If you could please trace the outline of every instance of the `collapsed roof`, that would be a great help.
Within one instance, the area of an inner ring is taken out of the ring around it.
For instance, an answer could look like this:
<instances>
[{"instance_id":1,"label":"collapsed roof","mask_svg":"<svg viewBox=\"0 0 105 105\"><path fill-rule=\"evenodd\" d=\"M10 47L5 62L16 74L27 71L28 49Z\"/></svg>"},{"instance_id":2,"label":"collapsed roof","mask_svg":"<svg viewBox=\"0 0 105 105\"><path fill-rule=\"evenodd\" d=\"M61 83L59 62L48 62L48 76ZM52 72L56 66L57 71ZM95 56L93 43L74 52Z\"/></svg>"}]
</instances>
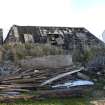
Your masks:
<instances>
[{"instance_id":1,"label":"collapsed roof","mask_svg":"<svg viewBox=\"0 0 105 105\"><path fill-rule=\"evenodd\" d=\"M77 27L49 27L33 26L23 26L13 25L10 30L4 42L5 43L28 43L26 42L33 43L48 43L52 45L61 46L66 49L72 50L75 47L80 47L82 46L89 47L93 46L96 47L104 45L102 41L97 38L91 33L86 29L81 27L75 28Z\"/></svg>"}]
</instances>

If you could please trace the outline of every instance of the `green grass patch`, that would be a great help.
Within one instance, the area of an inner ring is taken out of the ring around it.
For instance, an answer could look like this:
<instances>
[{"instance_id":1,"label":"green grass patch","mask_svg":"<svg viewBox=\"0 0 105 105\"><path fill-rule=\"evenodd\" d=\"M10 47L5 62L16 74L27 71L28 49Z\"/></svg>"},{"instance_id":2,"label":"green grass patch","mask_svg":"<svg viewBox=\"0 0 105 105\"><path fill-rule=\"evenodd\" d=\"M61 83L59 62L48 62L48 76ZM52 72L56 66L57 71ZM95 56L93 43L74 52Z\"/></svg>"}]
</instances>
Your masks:
<instances>
[{"instance_id":1,"label":"green grass patch","mask_svg":"<svg viewBox=\"0 0 105 105\"><path fill-rule=\"evenodd\" d=\"M58 98L60 99L57 98L55 99L46 99L38 101L32 100L21 100L17 101L14 103L7 104L3 103L5 104L0 104L1 105L90 105L88 100L84 98Z\"/></svg>"},{"instance_id":2,"label":"green grass patch","mask_svg":"<svg viewBox=\"0 0 105 105\"><path fill-rule=\"evenodd\" d=\"M3 47L4 51L4 55L5 57L4 58L8 60L14 60L12 59L17 60L24 59L28 56L35 57L40 57L50 55L55 55L64 54L64 50L61 48L54 46L46 44L36 44L30 43L26 43L24 44L20 44L12 45L4 44Z\"/></svg>"}]
</instances>

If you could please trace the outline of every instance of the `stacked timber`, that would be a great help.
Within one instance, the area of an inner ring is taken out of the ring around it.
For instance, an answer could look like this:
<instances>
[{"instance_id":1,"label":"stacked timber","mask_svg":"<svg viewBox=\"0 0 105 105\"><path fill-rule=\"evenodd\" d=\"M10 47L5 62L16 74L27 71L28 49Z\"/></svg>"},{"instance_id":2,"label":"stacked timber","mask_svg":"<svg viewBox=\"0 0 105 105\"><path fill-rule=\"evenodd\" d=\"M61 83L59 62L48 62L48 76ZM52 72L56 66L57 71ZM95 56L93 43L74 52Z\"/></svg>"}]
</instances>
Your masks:
<instances>
[{"instance_id":1,"label":"stacked timber","mask_svg":"<svg viewBox=\"0 0 105 105\"><path fill-rule=\"evenodd\" d=\"M72 71L73 67L72 60L70 55L56 55L54 56L49 56L36 58L26 59L28 60L23 60L19 61L18 65L15 65L15 64L8 61L3 64L0 65L1 69L0 67L1 74L0 79L0 89L1 95L4 92L8 93L11 92L25 92L23 91L29 92L31 90L35 90L41 86L41 84L47 80L56 76L59 74L67 72Z\"/></svg>"},{"instance_id":2,"label":"stacked timber","mask_svg":"<svg viewBox=\"0 0 105 105\"><path fill-rule=\"evenodd\" d=\"M54 69L50 68L45 68L41 69L41 67L38 71L38 69L32 70L27 70L25 71L21 69L14 73L15 72L13 72L4 78L1 79L0 92L0 97L6 97L10 98L11 96L14 97L18 97L19 99L19 96L22 97L22 94L25 93L31 94L34 90L34 93L36 90L36 92L38 91L38 95L35 97L39 97L42 96L42 97L47 94L49 97L49 94L54 94L52 93L56 94L53 92L57 92L52 90L47 86L49 86L48 84L56 83L56 81L60 83L60 79L61 81L63 77L66 77L67 77L67 78L65 78L65 81L72 79L73 79L72 75L70 74L74 73L78 73L76 72L83 70L83 68L80 68L82 69L71 71L76 68L72 66L66 66L68 67L56 68L57 69L53 68ZM39 91L39 89L40 89L42 90ZM68 78L68 77L68 75L70 77ZM59 90L59 92L58 95L60 92ZM46 86L46 90L45 88Z\"/></svg>"},{"instance_id":3,"label":"stacked timber","mask_svg":"<svg viewBox=\"0 0 105 105\"><path fill-rule=\"evenodd\" d=\"M47 92L47 94L51 94L57 90L52 90L51 86L59 83L60 84L64 83L71 80L74 80L79 77L76 76L80 75L79 76L84 78L86 76L82 74L81 75L77 73L79 72L83 73L81 72L85 69L82 67L78 67L73 65L71 60L70 55L63 55L65 56L59 55L55 55L57 56L52 56L42 57L35 59L37 58L32 58L27 60L23 60L19 61L19 65L15 65L8 63L7 63L1 67L3 67L8 65L7 69L9 70L6 71L10 71L6 74L6 73L0 76L0 97L3 96L9 97L10 96L17 97L15 96L22 97L20 96L24 93L32 94L34 90L34 92L38 92L38 94L45 95ZM59 95L62 90L58 92ZM41 95L37 96L40 97L40 96ZM9 69L8 68L9 66ZM11 67L13 68L10 68ZM69 90L70 92L70 89Z\"/></svg>"}]
</instances>

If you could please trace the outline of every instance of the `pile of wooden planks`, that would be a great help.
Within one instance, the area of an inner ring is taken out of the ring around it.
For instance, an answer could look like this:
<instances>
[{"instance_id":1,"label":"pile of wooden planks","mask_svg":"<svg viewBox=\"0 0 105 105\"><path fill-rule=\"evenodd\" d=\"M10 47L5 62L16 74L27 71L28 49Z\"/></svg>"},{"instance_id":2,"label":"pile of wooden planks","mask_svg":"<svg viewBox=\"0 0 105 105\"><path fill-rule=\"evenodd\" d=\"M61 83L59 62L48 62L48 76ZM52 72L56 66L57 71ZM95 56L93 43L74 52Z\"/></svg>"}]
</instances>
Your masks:
<instances>
[{"instance_id":1,"label":"pile of wooden planks","mask_svg":"<svg viewBox=\"0 0 105 105\"><path fill-rule=\"evenodd\" d=\"M33 88L34 89L36 89L42 86L44 82L49 80L50 79L55 77L61 74L64 74L69 72L70 74L70 72L73 73L73 70L74 68L70 66L67 67L55 68L51 69L53 68L41 68L41 67L37 69L38 68L34 69L36 68L32 69L32 68L27 70L19 69L16 71L11 72L10 74L4 77L1 77L0 80L1 80L0 83L1 83L0 88L1 91L11 90L22 91L26 91L21 89L25 89L29 90ZM52 82L56 80L56 78L52 81L50 82Z\"/></svg>"}]
</instances>

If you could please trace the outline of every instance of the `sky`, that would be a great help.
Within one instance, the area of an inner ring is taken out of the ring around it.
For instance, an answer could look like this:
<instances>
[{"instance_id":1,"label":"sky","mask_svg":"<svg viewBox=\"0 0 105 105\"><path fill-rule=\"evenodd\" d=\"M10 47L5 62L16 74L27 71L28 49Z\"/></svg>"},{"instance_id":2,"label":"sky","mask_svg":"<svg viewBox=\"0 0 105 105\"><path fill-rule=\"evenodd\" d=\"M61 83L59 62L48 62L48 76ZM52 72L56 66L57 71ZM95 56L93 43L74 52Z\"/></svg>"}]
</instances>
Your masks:
<instances>
[{"instance_id":1,"label":"sky","mask_svg":"<svg viewBox=\"0 0 105 105\"><path fill-rule=\"evenodd\" d=\"M18 25L23 25L40 26L55 26L80 27L84 27L99 38L102 39L102 33L105 29L105 0L0 0L0 27L3 28L4 32L4 38L5 38L11 26L15 24Z\"/></svg>"}]
</instances>

